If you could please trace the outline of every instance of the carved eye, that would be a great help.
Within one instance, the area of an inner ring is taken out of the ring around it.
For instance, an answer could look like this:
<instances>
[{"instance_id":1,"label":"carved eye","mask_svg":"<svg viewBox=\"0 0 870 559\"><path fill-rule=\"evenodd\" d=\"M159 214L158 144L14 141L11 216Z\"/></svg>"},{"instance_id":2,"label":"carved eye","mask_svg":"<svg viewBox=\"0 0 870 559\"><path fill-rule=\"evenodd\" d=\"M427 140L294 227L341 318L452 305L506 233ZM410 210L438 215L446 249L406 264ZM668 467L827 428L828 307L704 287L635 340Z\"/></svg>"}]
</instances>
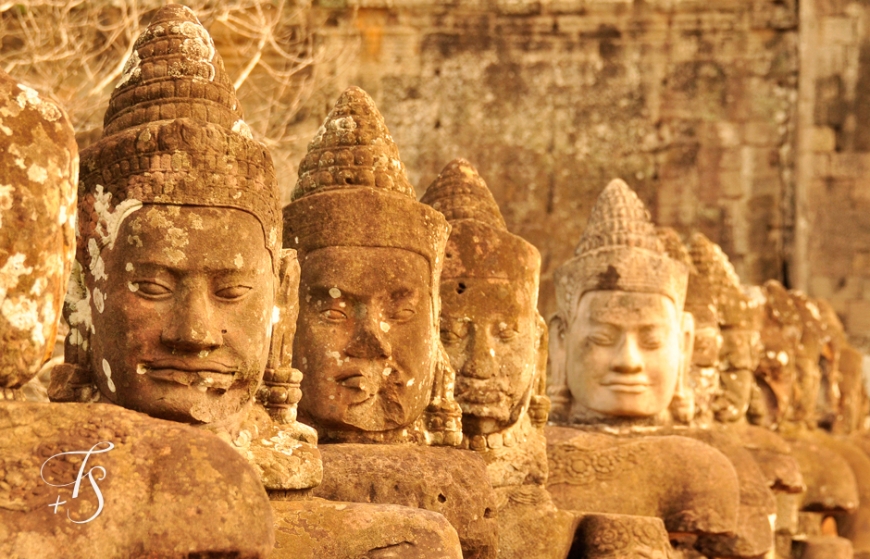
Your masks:
<instances>
[{"instance_id":1,"label":"carved eye","mask_svg":"<svg viewBox=\"0 0 870 559\"><path fill-rule=\"evenodd\" d=\"M588 338L591 343L598 346L607 347L611 346L615 344L615 339L611 336L605 333L595 333Z\"/></svg>"},{"instance_id":2,"label":"carved eye","mask_svg":"<svg viewBox=\"0 0 870 559\"><path fill-rule=\"evenodd\" d=\"M139 281L137 282L133 282L134 285L138 286L137 293L150 298L159 298L171 294L171 290L166 286L150 281Z\"/></svg>"},{"instance_id":3,"label":"carved eye","mask_svg":"<svg viewBox=\"0 0 870 559\"><path fill-rule=\"evenodd\" d=\"M458 342L461 338L460 336L453 332L449 330L445 329L441 329L440 332L441 341L445 344L450 344Z\"/></svg>"},{"instance_id":4,"label":"carved eye","mask_svg":"<svg viewBox=\"0 0 870 559\"><path fill-rule=\"evenodd\" d=\"M249 286L239 285L237 286L232 286L220 289L214 294L219 298L227 300L237 300L242 298L249 293L253 288Z\"/></svg>"},{"instance_id":5,"label":"carved eye","mask_svg":"<svg viewBox=\"0 0 870 559\"><path fill-rule=\"evenodd\" d=\"M392 321L401 323L406 322L412 319L416 314L414 310L408 309L402 309L393 314L389 317Z\"/></svg>"},{"instance_id":6,"label":"carved eye","mask_svg":"<svg viewBox=\"0 0 870 559\"><path fill-rule=\"evenodd\" d=\"M663 344L661 333L654 331L647 331L642 333L640 340L640 345L643 349L654 350L660 348Z\"/></svg>"},{"instance_id":7,"label":"carved eye","mask_svg":"<svg viewBox=\"0 0 870 559\"><path fill-rule=\"evenodd\" d=\"M337 309L328 309L321 311L321 315L326 321L333 322L339 322L343 321L347 319L347 315L343 312Z\"/></svg>"}]
</instances>

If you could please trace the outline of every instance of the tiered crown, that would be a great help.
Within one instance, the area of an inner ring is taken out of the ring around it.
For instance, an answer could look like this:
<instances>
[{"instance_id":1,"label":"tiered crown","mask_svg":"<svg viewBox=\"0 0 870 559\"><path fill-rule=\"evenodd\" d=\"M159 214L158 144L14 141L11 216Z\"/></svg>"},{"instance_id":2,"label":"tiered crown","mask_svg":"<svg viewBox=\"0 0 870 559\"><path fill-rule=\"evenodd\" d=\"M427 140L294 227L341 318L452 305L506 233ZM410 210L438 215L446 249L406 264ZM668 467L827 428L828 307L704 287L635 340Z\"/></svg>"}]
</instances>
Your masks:
<instances>
[{"instance_id":1,"label":"tiered crown","mask_svg":"<svg viewBox=\"0 0 870 559\"><path fill-rule=\"evenodd\" d=\"M607 186L597 200L573 258L556 270L555 279L558 306L566 312L571 313L582 295L589 291L610 290L661 294L673 300L679 310L683 308L686 292L688 273L686 266L668 255L645 206L625 182L615 179Z\"/></svg>"},{"instance_id":2,"label":"tiered crown","mask_svg":"<svg viewBox=\"0 0 870 559\"><path fill-rule=\"evenodd\" d=\"M464 159L455 159L447 165L422 196L421 202L428 204L445 215L452 228L448 242L442 278L471 278L502 279L527 283L536 295L540 268L540 254L534 246L518 236L508 232L499 208L486 184L472 165Z\"/></svg>"},{"instance_id":3,"label":"tiered crown","mask_svg":"<svg viewBox=\"0 0 870 559\"><path fill-rule=\"evenodd\" d=\"M265 147L252 139L250 130L242 119L242 113L231 82L210 36L189 8L174 4L161 8L149 26L137 40L120 82L114 91L105 117L103 138L81 153L80 211L80 230L84 239L94 236L106 214L127 200L144 203L227 207L246 211L257 217L263 226L267 245L275 256L280 237L279 197L272 159Z\"/></svg>"},{"instance_id":4,"label":"tiered crown","mask_svg":"<svg viewBox=\"0 0 870 559\"><path fill-rule=\"evenodd\" d=\"M299 168L299 177L290 203L284 210L284 246L298 249L302 253L330 246L358 246L403 248L423 255L440 272L441 258L449 229L442 215L416 200L413 187L409 183L395 143L386 126L383 117L368 94L358 87L350 87L343 93L308 147L308 151Z\"/></svg>"}]
</instances>

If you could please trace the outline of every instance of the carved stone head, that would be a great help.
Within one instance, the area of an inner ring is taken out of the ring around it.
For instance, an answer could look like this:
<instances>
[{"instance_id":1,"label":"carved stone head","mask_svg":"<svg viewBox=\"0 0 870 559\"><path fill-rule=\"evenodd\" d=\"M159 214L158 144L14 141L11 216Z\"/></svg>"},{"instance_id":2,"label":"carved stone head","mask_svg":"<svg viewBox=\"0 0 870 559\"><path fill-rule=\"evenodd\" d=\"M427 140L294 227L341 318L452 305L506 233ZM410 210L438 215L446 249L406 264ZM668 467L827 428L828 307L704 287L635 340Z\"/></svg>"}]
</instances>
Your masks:
<instances>
[{"instance_id":1,"label":"carved stone head","mask_svg":"<svg viewBox=\"0 0 870 559\"><path fill-rule=\"evenodd\" d=\"M452 398L453 374L438 338L439 282L449 228L443 215L416 200L395 145L371 97L355 86L344 92L311 143L299 170L299 179L290 204L284 210L284 245L299 250L301 270L300 309L293 362L304 374L302 399L299 410L306 422L316 427L323 441L366 442L413 442L437 444L459 444L461 413Z\"/></svg>"},{"instance_id":2,"label":"carved stone head","mask_svg":"<svg viewBox=\"0 0 870 559\"><path fill-rule=\"evenodd\" d=\"M555 271L555 279L558 310L550 324L551 395L554 399L554 411L569 412L566 419L573 422L593 422L638 419L654 419L668 408L685 365L684 349L691 347L693 329L691 315L683 312L688 272L685 265L669 257L642 202L624 182L615 179L602 192L593 210L574 257Z\"/></svg>"},{"instance_id":3,"label":"carved stone head","mask_svg":"<svg viewBox=\"0 0 870 559\"><path fill-rule=\"evenodd\" d=\"M690 251L697 276L690 276L687 306L696 318L695 355L706 354L702 359L704 366L713 368L716 380L714 386L716 394L709 402L711 411L719 421L730 422L744 419L753 399L759 397L753 374L757 364L759 352L759 334L761 314L761 303L744 293L741 283L728 258L719 246L700 233L694 233L690 240ZM703 328L710 332L715 330L718 339L715 344L708 343L710 339L698 332Z\"/></svg>"},{"instance_id":4,"label":"carved stone head","mask_svg":"<svg viewBox=\"0 0 870 559\"><path fill-rule=\"evenodd\" d=\"M279 269L286 268L279 243L281 227L277 187L272 161L265 147L253 140L242 116L232 84L210 37L189 8L171 4L160 10L137 42L108 107L102 139L82 152L79 197L79 230L76 264L66 301L65 315L72 328L66 344L67 366L54 370L53 399L100 399L161 418L197 424L237 422L251 406L269 360L273 324L282 322L282 309L276 306Z\"/></svg>"},{"instance_id":5,"label":"carved stone head","mask_svg":"<svg viewBox=\"0 0 870 559\"><path fill-rule=\"evenodd\" d=\"M789 294L794 302L800 321L800 339L795 351L796 381L794 388L794 412L793 419L810 427L816 427L818 418L817 409L821 387L821 372L820 365L826 334L826 329L819 310L815 302L799 291L791 291Z\"/></svg>"},{"instance_id":6,"label":"carved stone head","mask_svg":"<svg viewBox=\"0 0 870 559\"><path fill-rule=\"evenodd\" d=\"M793 299L785 288L775 280L768 280L762 287L764 302L764 315L760 332L762 352L755 373L756 379L764 394L769 417L775 427L793 419L794 397L794 387L797 375L796 360L797 347L801 337L801 321L799 312Z\"/></svg>"},{"instance_id":7,"label":"carved stone head","mask_svg":"<svg viewBox=\"0 0 870 559\"><path fill-rule=\"evenodd\" d=\"M547 408L543 387L546 359L546 325L537 310L540 258L537 249L521 238L508 232L502 215L486 184L471 164L462 159L456 159L447 165L420 200L444 214L451 226L441 278L441 339L456 373L455 396L463 411L463 430L471 445L478 436L483 447L483 439L495 434L501 438L533 409L533 421L542 426L546 422Z\"/></svg>"},{"instance_id":8,"label":"carved stone head","mask_svg":"<svg viewBox=\"0 0 870 559\"><path fill-rule=\"evenodd\" d=\"M78 154L73 129L65 113L53 103L44 99L35 91L17 82L0 69L0 205L0 367L0 400L22 398L18 389L38 372L39 368L50 356L54 347L57 325L74 250L75 207Z\"/></svg>"}]
</instances>

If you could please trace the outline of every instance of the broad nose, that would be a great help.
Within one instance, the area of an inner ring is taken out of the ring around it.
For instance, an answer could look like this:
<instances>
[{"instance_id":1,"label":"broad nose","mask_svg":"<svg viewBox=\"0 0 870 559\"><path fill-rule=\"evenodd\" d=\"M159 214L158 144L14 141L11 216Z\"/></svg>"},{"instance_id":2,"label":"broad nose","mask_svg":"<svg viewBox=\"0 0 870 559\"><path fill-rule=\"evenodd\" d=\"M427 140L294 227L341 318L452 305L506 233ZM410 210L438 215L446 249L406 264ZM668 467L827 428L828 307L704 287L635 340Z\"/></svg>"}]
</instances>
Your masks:
<instances>
[{"instance_id":1,"label":"broad nose","mask_svg":"<svg viewBox=\"0 0 870 559\"><path fill-rule=\"evenodd\" d=\"M356 321L352 338L345 350L347 356L366 359L385 359L392 356L392 348L385 335L389 328L387 324L378 320L377 313L366 312L365 316L359 317Z\"/></svg>"},{"instance_id":2,"label":"broad nose","mask_svg":"<svg viewBox=\"0 0 870 559\"><path fill-rule=\"evenodd\" d=\"M495 357L496 353L490 338L486 333L479 330L473 330L470 334L467 348L468 356L460 372L465 376L481 379L488 379L494 377L498 370L498 366Z\"/></svg>"},{"instance_id":3,"label":"broad nose","mask_svg":"<svg viewBox=\"0 0 870 559\"><path fill-rule=\"evenodd\" d=\"M616 372L624 374L636 374L643 371L643 357L635 335L628 333L622 337L612 362L611 369Z\"/></svg>"},{"instance_id":4,"label":"broad nose","mask_svg":"<svg viewBox=\"0 0 870 559\"><path fill-rule=\"evenodd\" d=\"M175 351L192 352L211 351L223 345L222 333L220 325L216 323L207 285L182 288L171 311L171 315L161 334L161 342Z\"/></svg>"}]
</instances>

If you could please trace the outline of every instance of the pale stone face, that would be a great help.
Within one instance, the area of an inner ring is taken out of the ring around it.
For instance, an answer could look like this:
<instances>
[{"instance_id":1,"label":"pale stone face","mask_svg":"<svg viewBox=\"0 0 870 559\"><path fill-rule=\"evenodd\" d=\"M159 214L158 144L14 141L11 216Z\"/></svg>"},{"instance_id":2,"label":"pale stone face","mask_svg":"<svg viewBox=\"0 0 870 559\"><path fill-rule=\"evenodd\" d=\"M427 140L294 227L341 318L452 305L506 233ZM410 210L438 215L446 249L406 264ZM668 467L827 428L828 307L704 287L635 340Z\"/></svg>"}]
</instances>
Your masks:
<instances>
[{"instance_id":1,"label":"pale stone face","mask_svg":"<svg viewBox=\"0 0 870 559\"><path fill-rule=\"evenodd\" d=\"M663 295L617 291L591 291L582 296L573 320L567 327L565 343L566 370L568 386L576 405L602 415L621 417L646 417L655 415L667 408L673 396L682 361L682 318L673 301Z\"/></svg>"},{"instance_id":2,"label":"pale stone face","mask_svg":"<svg viewBox=\"0 0 870 559\"><path fill-rule=\"evenodd\" d=\"M263 230L256 218L244 211L220 208L147 205L123 220L114 248L101 251L105 269L99 280L89 276L94 334L91 367L102 395L114 403L160 418L191 423L212 423L229 418L251 401L264 372L268 354L274 292L274 279L270 254L265 247Z\"/></svg>"},{"instance_id":3,"label":"pale stone face","mask_svg":"<svg viewBox=\"0 0 870 559\"><path fill-rule=\"evenodd\" d=\"M421 255L404 249L372 247L327 247L307 254L301 261L300 312L294 346L294 366L304 373L299 411L317 427L345 431L381 432L407 427L420 417L430 401L433 382L432 354L436 342L429 263Z\"/></svg>"},{"instance_id":4,"label":"pale stone face","mask_svg":"<svg viewBox=\"0 0 870 559\"><path fill-rule=\"evenodd\" d=\"M536 340L538 333L536 326L536 312L527 289L503 280L466 278L442 280L441 340L457 374L455 396L463 411L463 430L469 434L488 434L504 428L516 422L529 393L537 364Z\"/></svg>"}]
</instances>

